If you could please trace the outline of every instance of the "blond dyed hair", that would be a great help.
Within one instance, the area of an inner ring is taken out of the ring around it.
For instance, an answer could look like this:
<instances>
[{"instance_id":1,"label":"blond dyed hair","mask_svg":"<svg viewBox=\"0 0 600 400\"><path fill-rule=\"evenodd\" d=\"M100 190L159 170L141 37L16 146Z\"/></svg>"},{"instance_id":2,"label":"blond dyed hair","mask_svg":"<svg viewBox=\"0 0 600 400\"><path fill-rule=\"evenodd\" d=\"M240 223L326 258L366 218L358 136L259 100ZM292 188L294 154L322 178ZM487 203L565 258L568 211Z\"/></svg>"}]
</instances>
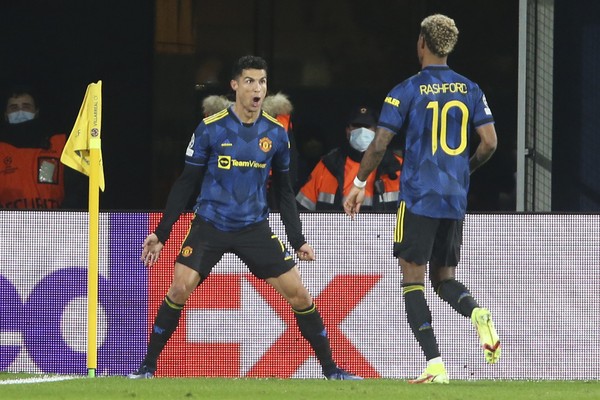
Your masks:
<instances>
[{"instance_id":1,"label":"blond dyed hair","mask_svg":"<svg viewBox=\"0 0 600 400\"><path fill-rule=\"evenodd\" d=\"M457 42L459 32L453 19L441 14L435 14L425 18L421 23L421 33L430 51L437 56L442 57L448 56L453 50Z\"/></svg>"}]
</instances>

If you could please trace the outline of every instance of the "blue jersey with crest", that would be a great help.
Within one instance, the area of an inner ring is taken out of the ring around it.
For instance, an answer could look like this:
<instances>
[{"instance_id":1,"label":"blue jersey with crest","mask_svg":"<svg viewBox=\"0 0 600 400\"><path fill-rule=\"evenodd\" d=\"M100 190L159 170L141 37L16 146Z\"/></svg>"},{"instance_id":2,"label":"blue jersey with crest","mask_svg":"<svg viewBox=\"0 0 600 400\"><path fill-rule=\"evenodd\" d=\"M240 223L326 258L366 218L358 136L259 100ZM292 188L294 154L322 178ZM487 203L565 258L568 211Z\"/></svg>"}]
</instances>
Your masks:
<instances>
[{"instance_id":1,"label":"blue jersey with crest","mask_svg":"<svg viewBox=\"0 0 600 400\"><path fill-rule=\"evenodd\" d=\"M195 208L195 213L219 229L225 231L236 231L264 220L268 217L267 194L267 180L271 169L284 172L288 171L290 159L288 135L280 123L274 118L263 112L253 124L243 124L230 107L203 120L195 130L186 152L185 163L207 167Z\"/></svg>"},{"instance_id":2,"label":"blue jersey with crest","mask_svg":"<svg viewBox=\"0 0 600 400\"><path fill-rule=\"evenodd\" d=\"M484 95L479 86L465 77L458 74L445 65L426 66L417 74L397 85L389 92L383 104L378 125L405 137L404 162L401 177L400 200L405 201L407 208L414 214L436 218L463 219L466 212L467 200L470 178L469 160L471 135L474 128L494 121Z\"/></svg>"}]
</instances>

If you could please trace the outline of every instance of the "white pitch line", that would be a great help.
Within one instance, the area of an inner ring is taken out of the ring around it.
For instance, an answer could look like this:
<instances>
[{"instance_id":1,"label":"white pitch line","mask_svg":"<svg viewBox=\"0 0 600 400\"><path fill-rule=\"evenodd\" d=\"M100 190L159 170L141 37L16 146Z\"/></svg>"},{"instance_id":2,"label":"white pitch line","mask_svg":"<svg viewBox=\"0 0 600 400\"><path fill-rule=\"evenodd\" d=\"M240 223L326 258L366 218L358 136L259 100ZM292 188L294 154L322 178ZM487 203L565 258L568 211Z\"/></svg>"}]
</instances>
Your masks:
<instances>
[{"instance_id":1,"label":"white pitch line","mask_svg":"<svg viewBox=\"0 0 600 400\"><path fill-rule=\"evenodd\" d=\"M82 378L79 376L44 376L40 377L36 377L16 379L0 380L0 385L17 384L26 384L37 383L52 382L68 380Z\"/></svg>"}]
</instances>

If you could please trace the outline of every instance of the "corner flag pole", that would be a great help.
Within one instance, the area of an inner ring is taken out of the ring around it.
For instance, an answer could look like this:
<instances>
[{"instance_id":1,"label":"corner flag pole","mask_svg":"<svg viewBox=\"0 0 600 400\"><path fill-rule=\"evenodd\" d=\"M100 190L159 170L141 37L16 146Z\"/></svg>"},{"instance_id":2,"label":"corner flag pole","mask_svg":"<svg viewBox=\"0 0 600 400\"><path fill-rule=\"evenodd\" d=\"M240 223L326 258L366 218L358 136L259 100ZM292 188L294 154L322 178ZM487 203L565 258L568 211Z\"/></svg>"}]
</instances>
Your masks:
<instances>
[{"instance_id":1,"label":"corner flag pole","mask_svg":"<svg viewBox=\"0 0 600 400\"><path fill-rule=\"evenodd\" d=\"M92 123L92 128L90 142L90 166L89 199L89 256L88 279L88 326L87 351L88 357L87 361L88 375L94 378L97 366L97 322L98 300L99 262L99 179L100 157L101 141L98 128L96 131L98 132L94 138L94 126Z\"/></svg>"},{"instance_id":2,"label":"corner flag pole","mask_svg":"<svg viewBox=\"0 0 600 400\"><path fill-rule=\"evenodd\" d=\"M89 377L95 377L97 366L97 336L99 261L99 190L104 190L104 175L101 150L101 123L102 101L101 87L102 81L88 85L82 105L73 128L61 155L61 162L66 165L84 174L89 176L89 210L87 294L87 369Z\"/></svg>"}]
</instances>

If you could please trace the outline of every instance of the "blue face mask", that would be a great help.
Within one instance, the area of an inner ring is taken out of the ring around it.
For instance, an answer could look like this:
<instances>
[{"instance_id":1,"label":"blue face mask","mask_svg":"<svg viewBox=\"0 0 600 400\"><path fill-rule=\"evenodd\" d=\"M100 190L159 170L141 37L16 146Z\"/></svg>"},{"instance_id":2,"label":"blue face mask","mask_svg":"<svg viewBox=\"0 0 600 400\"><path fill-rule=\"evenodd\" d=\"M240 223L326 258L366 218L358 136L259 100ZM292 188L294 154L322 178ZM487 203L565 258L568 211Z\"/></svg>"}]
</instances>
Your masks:
<instances>
[{"instance_id":1,"label":"blue face mask","mask_svg":"<svg viewBox=\"0 0 600 400\"><path fill-rule=\"evenodd\" d=\"M10 124L17 124L28 121L32 120L35 116L35 113L30 112L21 110L10 113L6 115Z\"/></svg>"},{"instance_id":2,"label":"blue face mask","mask_svg":"<svg viewBox=\"0 0 600 400\"><path fill-rule=\"evenodd\" d=\"M366 150L374 138L375 134L373 131L363 127L359 128L351 131L349 141L351 146L358 151L363 152Z\"/></svg>"}]
</instances>

